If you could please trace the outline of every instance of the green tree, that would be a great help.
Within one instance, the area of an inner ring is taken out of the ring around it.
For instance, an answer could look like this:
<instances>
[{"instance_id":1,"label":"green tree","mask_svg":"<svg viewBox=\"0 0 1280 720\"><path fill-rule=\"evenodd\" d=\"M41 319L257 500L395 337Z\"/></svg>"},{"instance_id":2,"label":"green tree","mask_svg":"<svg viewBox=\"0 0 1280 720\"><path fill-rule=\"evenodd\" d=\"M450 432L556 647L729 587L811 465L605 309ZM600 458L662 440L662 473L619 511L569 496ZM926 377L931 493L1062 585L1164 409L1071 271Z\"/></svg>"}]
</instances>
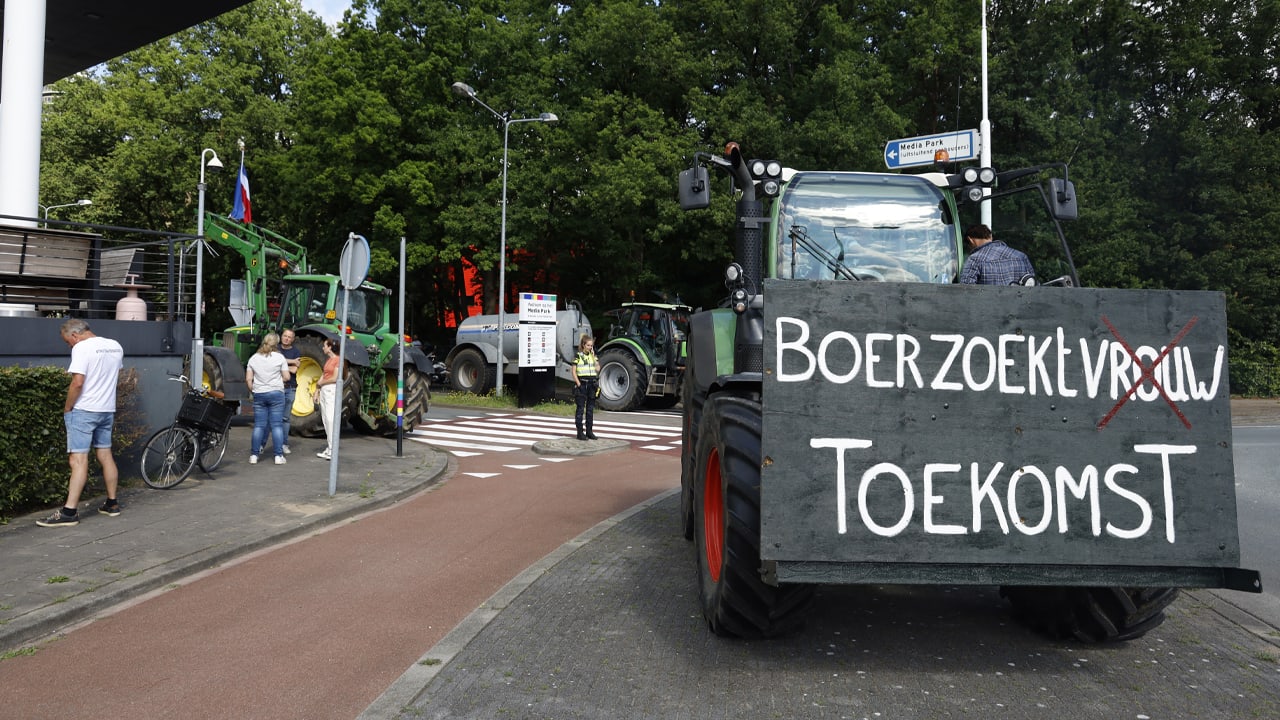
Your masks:
<instances>
[{"instance_id":1,"label":"green tree","mask_svg":"<svg viewBox=\"0 0 1280 720\"><path fill-rule=\"evenodd\" d=\"M307 72L306 52L328 34L320 19L302 11L298 0L261 0L124 55L90 71L59 81L44 114L41 183L41 197L90 197L95 203L76 218L110 225L195 233L201 149L214 148L229 172L207 175L206 209L230 213L238 164L237 141L243 137L247 147L256 221L288 234L293 222L276 201L283 153L294 143L292 88ZM240 258L224 254L205 265L209 288L225 287L227 278L242 274ZM210 301L211 328L230 324L229 316Z\"/></svg>"}]
</instances>

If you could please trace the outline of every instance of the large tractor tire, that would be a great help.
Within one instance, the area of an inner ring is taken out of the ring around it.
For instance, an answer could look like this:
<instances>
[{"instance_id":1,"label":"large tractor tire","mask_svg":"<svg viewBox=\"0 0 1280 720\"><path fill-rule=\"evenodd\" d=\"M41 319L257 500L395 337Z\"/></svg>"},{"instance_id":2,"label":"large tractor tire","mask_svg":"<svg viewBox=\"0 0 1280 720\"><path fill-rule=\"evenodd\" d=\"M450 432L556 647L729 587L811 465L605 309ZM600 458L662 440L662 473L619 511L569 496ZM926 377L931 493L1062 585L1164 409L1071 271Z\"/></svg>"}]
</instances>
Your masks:
<instances>
[{"instance_id":1,"label":"large tractor tire","mask_svg":"<svg viewBox=\"0 0 1280 720\"><path fill-rule=\"evenodd\" d=\"M694 516L698 582L703 615L714 634L729 637L752 638L775 636L800 626L814 594L811 585L767 585L761 578L760 541L761 519L760 492L762 411L758 402L742 397L721 394L711 397L706 404L698 436L697 459L701 474L694 492Z\"/></svg>"},{"instance_id":2,"label":"large tractor tire","mask_svg":"<svg viewBox=\"0 0 1280 720\"><path fill-rule=\"evenodd\" d=\"M295 346L300 352L298 372L296 373L298 386L292 408L288 408L291 433L304 437L324 437L324 427L319 404L311 399L321 376L326 359L322 347L322 338L315 336L306 336L296 339ZM351 372L343 383L342 421L347 423L359 407L361 387L358 372Z\"/></svg>"},{"instance_id":3,"label":"large tractor tire","mask_svg":"<svg viewBox=\"0 0 1280 720\"><path fill-rule=\"evenodd\" d=\"M599 356L600 372L598 383L600 391L596 404L599 408L609 411L631 411L637 409L644 401L648 383L648 376L643 365L627 350L615 347L604 350Z\"/></svg>"},{"instance_id":4,"label":"large tractor tire","mask_svg":"<svg viewBox=\"0 0 1280 720\"><path fill-rule=\"evenodd\" d=\"M496 386L496 371L493 364L487 363L480 352L470 348L458 352L451 364L449 371L449 380L451 388L457 392L484 395Z\"/></svg>"},{"instance_id":5,"label":"large tractor tire","mask_svg":"<svg viewBox=\"0 0 1280 720\"><path fill-rule=\"evenodd\" d=\"M426 418L430 404L430 380L428 374L419 370L416 365L406 364L404 368L404 396L405 400L404 415L404 427L406 432L412 429Z\"/></svg>"},{"instance_id":6,"label":"large tractor tire","mask_svg":"<svg viewBox=\"0 0 1280 720\"><path fill-rule=\"evenodd\" d=\"M1179 591L1175 588L1065 587L1008 587L1001 587L1001 594L1009 600L1018 619L1034 629L1054 639L1073 639L1089 643L1109 643L1137 639L1164 622L1166 609L1178 597Z\"/></svg>"},{"instance_id":7,"label":"large tractor tire","mask_svg":"<svg viewBox=\"0 0 1280 720\"><path fill-rule=\"evenodd\" d=\"M343 423L353 422L353 418L358 418L363 388L363 378L359 368L352 367L343 381L342 414Z\"/></svg>"},{"instance_id":8,"label":"large tractor tire","mask_svg":"<svg viewBox=\"0 0 1280 720\"><path fill-rule=\"evenodd\" d=\"M419 370L416 365L407 364L404 366L405 394L404 429L408 432L425 417L429 407L430 383L427 375ZM387 369L385 375L386 397L382 415L376 419L376 424L369 432L383 434L395 434L397 426L398 369Z\"/></svg>"},{"instance_id":9,"label":"large tractor tire","mask_svg":"<svg viewBox=\"0 0 1280 720\"><path fill-rule=\"evenodd\" d=\"M223 385L223 372L215 357L207 353L203 354L202 376L199 380L204 389L216 395L224 392ZM189 373L187 377L191 377Z\"/></svg>"},{"instance_id":10,"label":"large tractor tire","mask_svg":"<svg viewBox=\"0 0 1280 720\"><path fill-rule=\"evenodd\" d=\"M322 338L313 336L298 337L294 345L300 353L299 364L295 375L297 382L297 389L292 407L287 409L292 434L304 437L324 437L324 432L319 403L313 401L313 394L322 375L326 359L322 347Z\"/></svg>"}]
</instances>

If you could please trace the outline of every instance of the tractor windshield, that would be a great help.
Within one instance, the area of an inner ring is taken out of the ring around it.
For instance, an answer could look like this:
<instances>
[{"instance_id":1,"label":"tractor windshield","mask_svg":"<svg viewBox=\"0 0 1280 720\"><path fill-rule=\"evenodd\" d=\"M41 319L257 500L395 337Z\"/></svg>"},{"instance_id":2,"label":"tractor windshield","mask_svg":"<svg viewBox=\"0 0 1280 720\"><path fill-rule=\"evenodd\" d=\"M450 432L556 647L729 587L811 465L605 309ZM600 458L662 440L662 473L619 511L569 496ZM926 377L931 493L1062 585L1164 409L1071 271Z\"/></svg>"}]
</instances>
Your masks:
<instances>
[{"instance_id":1,"label":"tractor windshield","mask_svg":"<svg viewBox=\"0 0 1280 720\"><path fill-rule=\"evenodd\" d=\"M286 328L295 328L309 324L325 322L328 300L328 284L321 282L287 281L280 326Z\"/></svg>"},{"instance_id":2,"label":"tractor windshield","mask_svg":"<svg viewBox=\"0 0 1280 720\"><path fill-rule=\"evenodd\" d=\"M776 278L833 279L945 283L953 282L959 266L958 237L948 203L940 190L927 181L916 176L834 173L797 173L789 183L781 200L775 239Z\"/></svg>"},{"instance_id":3,"label":"tractor windshield","mask_svg":"<svg viewBox=\"0 0 1280 720\"><path fill-rule=\"evenodd\" d=\"M290 280L287 284L283 304L280 327L300 327L310 324L335 322L344 310L343 303L348 291L339 287L336 298L329 297L335 283L324 281ZM347 324L354 332L368 334L379 332L386 321L383 311L383 294L375 290L362 287L351 293ZM335 314L335 320L327 317L331 309Z\"/></svg>"}]
</instances>

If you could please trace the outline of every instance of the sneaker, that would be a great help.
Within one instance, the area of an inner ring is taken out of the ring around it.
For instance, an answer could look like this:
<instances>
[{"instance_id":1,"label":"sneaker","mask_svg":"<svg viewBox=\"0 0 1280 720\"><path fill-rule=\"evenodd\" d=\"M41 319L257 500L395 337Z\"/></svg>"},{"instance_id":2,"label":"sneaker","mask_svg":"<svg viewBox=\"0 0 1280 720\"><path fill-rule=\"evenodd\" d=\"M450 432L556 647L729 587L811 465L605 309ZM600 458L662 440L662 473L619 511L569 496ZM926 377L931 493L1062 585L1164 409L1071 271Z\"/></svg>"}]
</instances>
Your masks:
<instances>
[{"instance_id":1,"label":"sneaker","mask_svg":"<svg viewBox=\"0 0 1280 720\"><path fill-rule=\"evenodd\" d=\"M289 445L286 444L282 446L283 454L287 455L291 454L291 450L289 446Z\"/></svg>"},{"instance_id":2,"label":"sneaker","mask_svg":"<svg viewBox=\"0 0 1280 720\"><path fill-rule=\"evenodd\" d=\"M326 460L331 460L331 453L327 451L322 451L315 454L320 458Z\"/></svg>"},{"instance_id":3,"label":"sneaker","mask_svg":"<svg viewBox=\"0 0 1280 720\"><path fill-rule=\"evenodd\" d=\"M79 520L78 515L65 515L61 509L57 509L48 517L43 519L37 520L37 525L44 527L68 527L78 525Z\"/></svg>"},{"instance_id":4,"label":"sneaker","mask_svg":"<svg viewBox=\"0 0 1280 720\"><path fill-rule=\"evenodd\" d=\"M121 507L117 501L113 500L108 500L98 509L98 513L114 517L120 515L121 511Z\"/></svg>"},{"instance_id":5,"label":"sneaker","mask_svg":"<svg viewBox=\"0 0 1280 720\"><path fill-rule=\"evenodd\" d=\"M259 459L258 455L254 454L250 456L249 461L250 464L255 464L257 463Z\"/></svg>"},{"instance_id":6,"label":"sneaker","mask_svg":"<svg viewBox=\"0 0 1280 720\"><path fill-rule=\"evenodd\" d=\"M286 458L282 455L276 455L275 458L275 464L280 465L286 464Z\"/></svg>"}]
</instances>

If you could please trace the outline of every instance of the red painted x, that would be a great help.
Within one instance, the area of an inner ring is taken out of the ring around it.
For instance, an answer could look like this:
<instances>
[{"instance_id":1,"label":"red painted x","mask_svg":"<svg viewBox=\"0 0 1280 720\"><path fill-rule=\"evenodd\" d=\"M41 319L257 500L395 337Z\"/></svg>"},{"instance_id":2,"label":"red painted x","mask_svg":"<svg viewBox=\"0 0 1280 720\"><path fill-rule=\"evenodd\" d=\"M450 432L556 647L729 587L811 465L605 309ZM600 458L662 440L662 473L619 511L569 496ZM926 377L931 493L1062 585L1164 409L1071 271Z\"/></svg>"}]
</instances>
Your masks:
<instances>
[{"instance_id":1,"label":"red painted x","mask_svg":"<svg viewBox=\"0 0 1280 720\"><path fill-rule=\"evenodd\" d=\"M1096 426L1099 430L1103 429L1136 392L1144 382L1150 382L1181 421L1190 430L1191 425L1185 416L1167 394L1155 376L1155 369L1185 336L1198 321L1198 317L1193 317L1177 334L1161 353L1157 356L1149 367L1144 365L1106 316L1100 318L1115 337L1117 342L1126 352L1142 371L1141 375L1129 390Z\"/></svg>"}]
</instances>

